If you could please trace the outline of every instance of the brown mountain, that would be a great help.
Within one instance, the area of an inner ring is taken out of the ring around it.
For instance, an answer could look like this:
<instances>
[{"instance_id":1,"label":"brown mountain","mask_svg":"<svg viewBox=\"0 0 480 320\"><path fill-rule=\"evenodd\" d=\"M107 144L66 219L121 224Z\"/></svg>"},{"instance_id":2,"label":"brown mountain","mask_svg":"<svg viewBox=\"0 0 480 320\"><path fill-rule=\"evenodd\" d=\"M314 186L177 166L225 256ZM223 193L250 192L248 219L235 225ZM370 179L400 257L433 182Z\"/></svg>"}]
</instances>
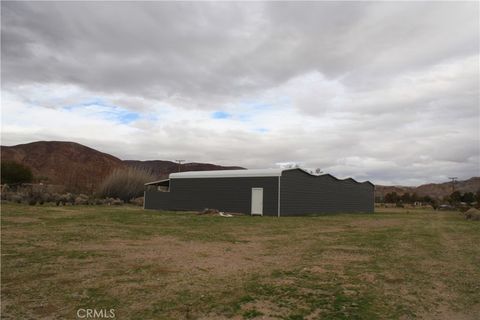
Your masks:
<instances>
[{"instance_id":1,"label":"brown mountain","mask_svg":"<svg viewBox=\"0 0 480 320\"><path fill-rule=\"evenodd\" d=\"M1 146L1 153L2 161L10 160L21 163L31 168L35 179L41 181L51 184L63 185L70 190L93 191L96 186L114 169L126 166L121 160L111 155L96 150L74 142L50 141L39 141L30 143L11 146Z\"/></svg>"},{"instance_id":2,"label":"brown mountain","mask_svg":"<svg viewBox=\"0 0 480 320\"><path fill-rule=\"evenodd\" d=\"M170 173L181 171L195 171L218 170L227 170L246 169L241 167L235 166L222 166L213 164L205 163L186 163L179 166L178 163L173 162L169 161L157 160L140 161L136 160L125 160L124 163L129 166L134 167L145 169L150 171L156 176L160 179L167 178Z\"/></svg>"},{"instance_id":3,"label":"brown mountain","mask_svg":"<svg viewBox=\"0 0 480 320\"><path fill-rule=\"evenodd\" d=\"M165 178L170 173L178 171L178 164L170 161L155 160L151 161L139 161L133 160L123 161L113 156L74 142L48 141L40 141L12 146L1 146L1 161L14 161L31 167L35 180L51 184L64 185L68 190L86 192L92 192L103 180L107 175L115 169L130 166L151 170L158 179ZM240 167L227 167L206 163L187 163L180 166L180 171L244 169Z\"/></svg>"},{"instance_id":4,"label":"brown mountain","mask_svg":"<svg viewBox=\"0 0 480 320\"><path fill-rule=\"evenodd\" d=\"M1 146L1 161L11 160L21 163L30 167L36 180L52 184L64 185L71 190L89 192L93 191L112 170L129 166L151 170L158 179L167 178L168 174L179 170L178 164L170 161L155 160L147 161L128 160L123 161L113 156L74 142L46 141L40 141L14 146ZM401 195L407 192L416 194L420 196L428 195L439 198L452 193L452 186L450 182L435 184L426 184L416 187L376 185L376 196L383 197L391 191ZM187 163L180 166L180 171L222 170L237 169L243 169L242 167L230 166L222 166L206 163ZM480 188L480 177L474 177L464 181L458 181L455 185L455 189L461 192L477 192Z\"/></svg>"},{"instance_id":5,"label":"brown mountain","mask_svg":"<svg viewBox=\"0 0 480 320\"><path fill-rule=\"evenodd\" d=\"M375 193L376 197L384 197L388 193L395 192L399 195L402 195L407 192L411 194L415 193L420 196L424 196L428 195L432 197L439 198L449 195L453 192L453 187L451 182L446 182L435 184L433 183L421 185L417 187L397 186L389 186L375 185ZM480 177L473 177L469 179L462 181L457 181L454 188L462 193L471 192L475 193L480 190Z\"/></svg>"}]
</instances>

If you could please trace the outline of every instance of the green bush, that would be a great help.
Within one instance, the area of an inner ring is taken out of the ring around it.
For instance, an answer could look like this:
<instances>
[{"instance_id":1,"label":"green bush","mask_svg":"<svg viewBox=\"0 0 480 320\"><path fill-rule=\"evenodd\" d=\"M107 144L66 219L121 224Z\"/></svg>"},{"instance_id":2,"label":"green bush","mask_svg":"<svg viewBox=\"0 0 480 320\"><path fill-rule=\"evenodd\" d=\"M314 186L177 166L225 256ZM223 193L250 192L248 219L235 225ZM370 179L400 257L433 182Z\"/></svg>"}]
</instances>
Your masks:
<instances>
[{"instance_id":1,"label":"green bush","mask_svg":"<svg viewBox=\"0 0 480 320\"><path fill-rule=\"evenodd\" d=\"M19 163L12 161L1 161L1 184L12 184L32 182L33 176L31 169L28 167Z\"/></svg>"},{"instance_id":2,"label":"green bush","mask_svg":"<svg viewBox=\"0 0 480 320\"><path fill-rule=\"evenodd\" d=\"M107 198L118 198L126 202L143 195L144 189L144 183L155 180L155 176L151 172L138 168L128 168L126 169L116 169L106 178L100 186L98 192L101 197Z\"/></svg>"}]
</instances>

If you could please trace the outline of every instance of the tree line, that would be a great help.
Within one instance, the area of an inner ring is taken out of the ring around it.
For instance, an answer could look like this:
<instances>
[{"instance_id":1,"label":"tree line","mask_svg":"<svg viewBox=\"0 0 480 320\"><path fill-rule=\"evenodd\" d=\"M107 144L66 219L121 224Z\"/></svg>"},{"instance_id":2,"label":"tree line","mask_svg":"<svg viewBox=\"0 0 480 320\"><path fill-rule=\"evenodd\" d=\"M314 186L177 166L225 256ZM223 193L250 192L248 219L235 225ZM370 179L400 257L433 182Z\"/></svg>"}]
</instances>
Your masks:
<instances>
[{"instance_id":1,"label":"tree line","mask_svg":"<svg viewBox=\"0 0 480 320\"><path fill-rule=\"evenodd\" d=\"M466 192L462 193L458 191L454 191L449 195L445 196L441 199L433 198L427 195L425 196L419 196L415 193L410 194L409 192L400 195L395 192L391 192L386 194L383 198L377 197L377 202L392 203L396 204L400 203L407 204L411 204L419 202L432 205L440 203L455 205L463 203L470 205L475 202L480 203L480 189L476 193L470 192Z\"/></svg>"}]
</instances>

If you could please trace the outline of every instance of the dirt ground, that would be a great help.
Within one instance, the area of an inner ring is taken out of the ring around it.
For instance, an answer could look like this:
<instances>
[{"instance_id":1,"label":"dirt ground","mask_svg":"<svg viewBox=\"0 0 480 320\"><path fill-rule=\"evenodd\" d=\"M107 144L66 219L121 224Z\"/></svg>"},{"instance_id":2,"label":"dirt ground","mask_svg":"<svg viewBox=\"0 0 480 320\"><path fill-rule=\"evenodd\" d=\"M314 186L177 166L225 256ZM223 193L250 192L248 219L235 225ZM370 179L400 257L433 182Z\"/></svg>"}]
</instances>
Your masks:
<instances>
[{"instance_id":1,"label":"dirt ground","mask_svg":"<svg viewBox=\"0 0 480 320\"><path fill-rule=\"evenodd\" d=\"M34 207L8 204L2 206L2 286L2 319L35 318L53 319L76 318L79 308L114 309L117 319L420 319L477 319L480 312L480 223L464 220L458 213L425 211L417 212L378 212L374 214L348 214L290 218L248 217L225 218L182 213L146 211L133 207Z\"/></svg>"}]
</instances>

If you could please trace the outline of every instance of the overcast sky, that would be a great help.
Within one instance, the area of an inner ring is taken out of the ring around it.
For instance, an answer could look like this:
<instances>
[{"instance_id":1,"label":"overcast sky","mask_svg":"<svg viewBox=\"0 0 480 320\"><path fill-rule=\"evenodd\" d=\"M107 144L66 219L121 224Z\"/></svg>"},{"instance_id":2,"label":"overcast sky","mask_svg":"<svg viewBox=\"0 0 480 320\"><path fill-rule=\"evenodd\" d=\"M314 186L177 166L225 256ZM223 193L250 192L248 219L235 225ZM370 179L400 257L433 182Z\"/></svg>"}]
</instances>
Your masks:
<instances>
[{"instance_id":1,"label":"overcast sky","mask_svg":"<svg viewBox=\"0 0 480 320\"><path fill-rule=\"evenodd\" d=\"M189 162L207 162L256 168L276 167L280 163L296 162L343 178L348 176L381 184L416 185L427 182L441 182L454 175L462 179L480 175L479 30L479 2L385 2L381 3L347 2L262 3L164 2L1 2L2 145L11 145L41 140L75 141L124 159L185 159Z\"/></svg>"}]
</instances>

